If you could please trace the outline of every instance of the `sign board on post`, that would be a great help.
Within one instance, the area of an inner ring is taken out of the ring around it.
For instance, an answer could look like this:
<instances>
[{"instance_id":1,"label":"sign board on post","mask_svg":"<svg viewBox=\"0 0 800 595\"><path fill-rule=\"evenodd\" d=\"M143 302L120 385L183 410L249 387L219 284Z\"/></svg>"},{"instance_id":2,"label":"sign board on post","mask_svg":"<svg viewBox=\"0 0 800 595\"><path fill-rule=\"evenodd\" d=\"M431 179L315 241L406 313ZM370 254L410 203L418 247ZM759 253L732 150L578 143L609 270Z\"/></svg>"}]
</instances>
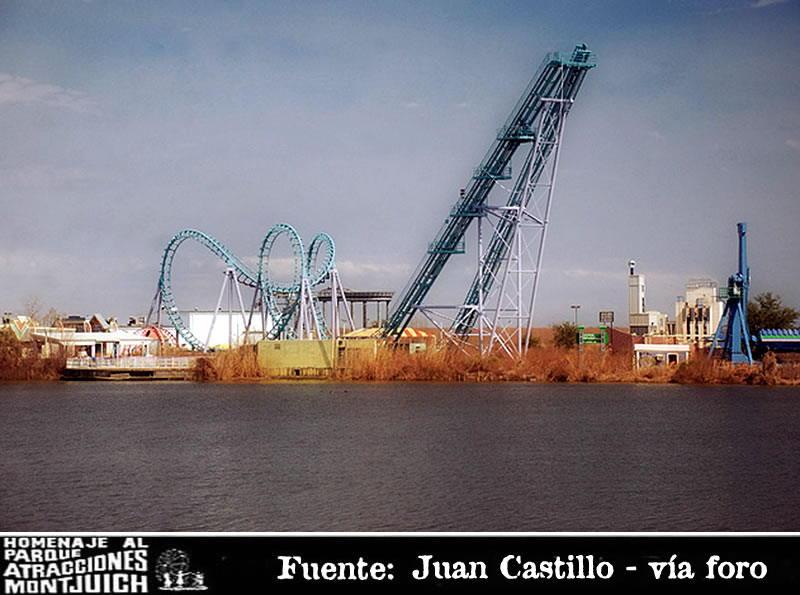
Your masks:
<instances>
[{"instance_id":1,"label":"sign board on post","mask_svg":"<svg viewBox=\"0 0 800 595\"><path fill-rule=\"evenodd\" d=\"M606 339L604 344L611 344L610 337L613 333L614 311L601 311L599 314L599 319L601 324L609 324L612 331L606 334Z\"/></svg>"},{"instance_id":2,"label":"sign board on post","mask_svg":"<svg viewBox=\"0 0 800 595\"><path fill-rule=\"evenodd\" d=\"M600 344L603 350L604 350L609 341L609 334L605 326L600 326L600 333L584 333L584 327L579 327L577 339L580 346L584 344Z\"/></svg>"}]
</instances>

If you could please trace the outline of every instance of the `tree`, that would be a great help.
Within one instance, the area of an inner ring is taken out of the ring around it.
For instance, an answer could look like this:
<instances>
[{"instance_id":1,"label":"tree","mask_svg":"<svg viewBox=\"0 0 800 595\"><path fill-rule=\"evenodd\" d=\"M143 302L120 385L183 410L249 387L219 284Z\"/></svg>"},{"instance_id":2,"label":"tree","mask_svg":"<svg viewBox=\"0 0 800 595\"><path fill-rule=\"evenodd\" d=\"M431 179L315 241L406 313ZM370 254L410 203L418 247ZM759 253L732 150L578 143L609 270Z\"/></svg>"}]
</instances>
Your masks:
<instances>
[{"instance_id":1,"label":"tree","mask_svg":"<svg viewBox=\"0 0 800 595\"><path fill-rule=\"evenodd\" d=\"M783 306L781 298L768 291L757 295L747 304L747 321L750 332L756 336L761 329L791 329L796 328L795 322L800 316L800 312L790 307Z\"/></svg>"},{"instance_id":2,"label":"tree","mask_svg":"<svg viewBox=\"0 0 800 595\"><path fill-rule=\"evenodd\" d=\"M23 314L34 321L34 323L44 326L55 326L59 320L66 316L60 313L54 308L51 307L46 313L43 313L44 307L41 299L37 296L33 295L29 295L25 299L23 306Z\"/></svg>"},{"instance_id":3,"label":"tree","mask_svg":"<svg viewBox=\"0 0 800 595\"><path fill-rule=\"evenodd\" d=\"M43 325L49 327L54 327L58 325L58 321L66 317L64 314L60 313L54 308L51 307L46 314L44 314L41 321Z\"/></svg>"},{"instance_id":4,"label":"tree","mask_svg":"<svg viewBox=\"0 0 800 595\"><path fill-rule=\"evenodd\" d=\"M15 336L12 331L7 328L0 328L0 380L16 380L23 379L20 375L20 363L23 359L23 351L22 346Z\"/></svg>"},{"instance_id":5,"label":"tree","mask_svg":"<svg viewBox=\"0 0 800 595\"><path fill-rule=\"evenodd\" d=\"M575 324L565 321L566 322L556 323L552 324L553 336L553 344L557 347L562 347L568 349L574 347L577 343L577 338L578 328Z\"/></svg>"},{"instance_id":6,"label":"tree","mask_svg":"<svg viewBox=\"0 0 800 595\"><path fill-rule=\"evenodd\" d=\"M42 303L38 296L29 295L25 299L23 306L23 314L37 323L39 318L42 307Z\"/></svg>"}]
</instances>

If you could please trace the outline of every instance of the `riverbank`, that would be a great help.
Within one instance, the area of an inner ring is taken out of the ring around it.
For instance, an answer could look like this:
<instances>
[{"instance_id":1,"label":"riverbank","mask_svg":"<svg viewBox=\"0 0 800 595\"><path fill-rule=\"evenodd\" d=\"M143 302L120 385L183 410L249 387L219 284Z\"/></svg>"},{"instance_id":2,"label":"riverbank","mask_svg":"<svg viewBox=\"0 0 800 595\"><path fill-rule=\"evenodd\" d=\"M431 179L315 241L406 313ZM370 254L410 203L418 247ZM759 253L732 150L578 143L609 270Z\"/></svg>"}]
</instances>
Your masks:
<instances>
[{"instance_id":1,"label":"riverbank","mask_svg":"<svg viewBox=\"0 0 800 595\"><path fill-rule=\"evenodd\" d=\"M429 351L415 354L388 348L379 349L374 358L363 358L346 367L335 370L325 379L352 382L406 382L427 381L450 382L532 382L549 383L572 382L597 383L661 383L776 386L781 385L800 386L800 363L779 365L774 355L769 353L758 363L748 366L699 356L682 365L656 366L636 369L629 354L591 349L582 354L576 349L568 350L552 347L539 347L529 351L528 355L520 361L497 357L482 358L468 355L456 350ZM249 349L229 352L221 352L198 359L193 379L202 382L229 382L247 380L269 380L275 378L259 366L255 353Z\"/></svg>"},{"instance_id":2,"label":"riverbank","mask_svg":"<svg viewBox=\"0 0 800 595\"><path fill-rule=\"evenodd\" d=\"M455 350L430 351L412 354L406 351L380 347L374 357L361 359L314 378L323 380L349 382L486 382L591 383L664 383L722 385L800 386L800 362L779 363L772 353L766 354L760 362L748 366L715 359L710 360L701 354L684 364L636 368L629 354L588 348L582 355L577 349L567 350L548 346L531 349L523 360L496 357L482 358ZM196 358L194 368L186 370L179 379L203 382L271 381L285 379L269 372L260 365L256 353L250 348L231 351L222 351ZM65 358L41 358L33 354L0 353L0 381L52 381L65 378ZM131 375L130 379L145 379ZM94 379L105 379L95 374Z\"/></svg>"},{"instance_id":3,"label":"riverbank","mask_svg":"<svg viewBox=\"0 0 800 595\"><path fill-rule=\"evenodd\" d=\"M66 357L58 357L43 358L34 353L25 353L20 349L15 349L15 344L4 344L0 343L0 381L54 381L60 379L66 366Z\"/></svg>"}]
</instances>

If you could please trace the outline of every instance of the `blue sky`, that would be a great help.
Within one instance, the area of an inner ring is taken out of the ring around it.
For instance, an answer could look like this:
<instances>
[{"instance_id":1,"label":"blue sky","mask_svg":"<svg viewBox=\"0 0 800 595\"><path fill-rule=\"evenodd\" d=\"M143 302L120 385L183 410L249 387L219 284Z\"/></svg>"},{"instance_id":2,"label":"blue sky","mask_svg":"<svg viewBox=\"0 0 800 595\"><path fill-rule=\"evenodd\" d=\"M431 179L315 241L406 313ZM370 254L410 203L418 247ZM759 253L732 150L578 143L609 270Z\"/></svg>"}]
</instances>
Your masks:
<instances>
[{"instance_id":1,"label":"blue sky","mask_svg":"<svg viewBox=\"0 0 800 595\"><path fill-rule=\"evenodd\" d=\"M529 2L49 2L1 0L0 9L0 202L0 308L18 312L31 295L67 314L100 312L121 317L146 313L156 287L162 251L171 237L186 227L206 231L242 257L255 256L265 231L278 222L292 223L306 240L324 230L336 241L338 268L347 287L400 291L544 55L585 42L597 55L598 67L590 72L567 121L535 320L538 327L573 317L569 305L579 303L584 322L595 322L598 310L615 310L620 321L627 310L626 263L633 257L647 278L648 308L674 313L674 300L690 277L712 277L723 285L736 266L736 222L747 221L754 291L772 291L799 308L800 206L800 85L796 74L800 56L800 3L796 0ZM199 249L185 247L176 257L176 295L181 308L214 307L221 280L221 267ZM474 248L453 261L431 299L460 302L474 266Z\"/></svg>"}]
</instances>

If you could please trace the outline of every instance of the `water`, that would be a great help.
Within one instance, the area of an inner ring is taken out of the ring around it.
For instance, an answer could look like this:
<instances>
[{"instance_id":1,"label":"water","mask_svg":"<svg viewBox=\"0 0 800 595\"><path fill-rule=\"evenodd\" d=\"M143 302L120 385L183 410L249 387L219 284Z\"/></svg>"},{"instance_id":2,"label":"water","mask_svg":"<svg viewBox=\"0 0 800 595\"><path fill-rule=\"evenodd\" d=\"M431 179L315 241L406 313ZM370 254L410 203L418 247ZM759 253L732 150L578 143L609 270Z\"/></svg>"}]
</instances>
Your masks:
<instances>
[{"instance_id":1,"label":"water","mask_svg":"<svg viewBox=\"0 0 800 595\"><path fill-rule=\"evenodd\" d=\"M799 531L800 503L797 476L800 447L800 388L513 384L246 384L86 383L0 385L0 531Z\"/></svg>"}]
</instances>

